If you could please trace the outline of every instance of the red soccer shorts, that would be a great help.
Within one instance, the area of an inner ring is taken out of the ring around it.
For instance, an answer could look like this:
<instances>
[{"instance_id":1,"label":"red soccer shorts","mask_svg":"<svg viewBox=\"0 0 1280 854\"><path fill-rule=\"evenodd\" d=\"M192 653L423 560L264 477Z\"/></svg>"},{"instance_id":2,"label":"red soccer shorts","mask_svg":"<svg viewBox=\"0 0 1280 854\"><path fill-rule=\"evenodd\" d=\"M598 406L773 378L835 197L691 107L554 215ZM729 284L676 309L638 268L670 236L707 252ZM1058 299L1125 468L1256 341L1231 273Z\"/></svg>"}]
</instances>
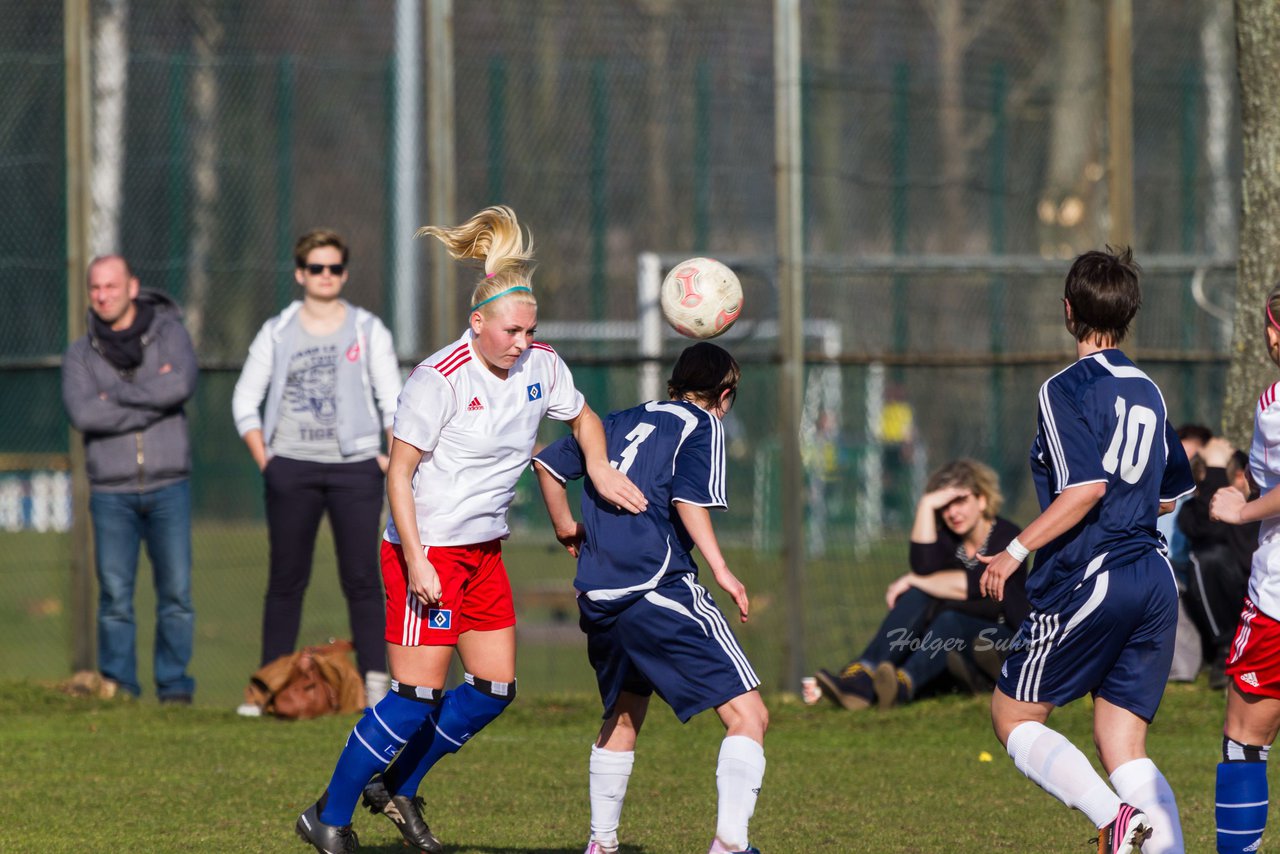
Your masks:
<instances>
[{"instance_id":1,"label":"red soccer shorts","mask_svg":"<svg viewBox=\"0 0 1280 854\"><path fill-rule=\"evenodd\" d=\"M1233 678L1238 689L1244 693L1280 699L1280 623L1258 610L1255 604L1246 596L1239 625L1227 662L1227 674Z\"/></svg>"},{"instance_id":2,"label":"red soccer shorts","mask_svg":"<svg viewBox=\"0 0 1280 854\"><path fill-rule=\"evenodd\" d=\"M456 645L459 634L470 630L488 631L510 627L516 623L510 583L502 560L500 542L496 540L474 545L441 547L435 546L426 548L427 558L437 573L442 587L442 600L430 608L408 590L406 565L402 546L383 540L381 551L381 565L386 597L386 641L405 646Z\"/></svg>"}]
</instances>

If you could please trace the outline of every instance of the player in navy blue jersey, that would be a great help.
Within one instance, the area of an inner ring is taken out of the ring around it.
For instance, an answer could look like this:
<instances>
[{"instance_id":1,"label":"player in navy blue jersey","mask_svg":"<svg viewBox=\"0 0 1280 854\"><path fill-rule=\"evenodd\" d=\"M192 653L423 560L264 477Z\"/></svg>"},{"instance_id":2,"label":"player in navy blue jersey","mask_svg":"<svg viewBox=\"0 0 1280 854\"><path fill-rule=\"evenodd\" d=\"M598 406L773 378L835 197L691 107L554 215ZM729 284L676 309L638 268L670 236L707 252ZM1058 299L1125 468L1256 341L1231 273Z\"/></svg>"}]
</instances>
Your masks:
<instances>
[{"instance_id":1,"label":"player in navy blue jersey","mask_svg":"<svg viewBox=\"0 0 1280 854\"><path fill-rule=\"evenodd\" d=\"M704 709L714 708L727 728L717 764L718 820L710 852L749 852L748 827L766 766L762 744L769 716L757 689L760 682L709 592L698 583L698 567L690 552L696 544L717 582L735 602L744 623L748 615L748 595L723 558L710 519L709 509L726 509L724 434L721 419L734 403L740 370L729 352L704 341L682 351L668 383L669 401L653 401L608 416L604 421L609 462L642 490L649 504L642 514L621 514L599 496L589 478L584 485L581 524L574 520L563 483L584 476L583 458L577 442L569 435L534 456L535 469L558 540L579 560L575 581L581 618L604 707L604 721L590 755L591 838L586 854L611 854L618 849L617 829L634 757L635 742L654 691L669 704L683 723Z\"/></svg>"},{"instance_id":2,"label":"player in navy blue jersey","mask_svg":"<svg viewBox=\"0 0 1280 854\"><path fill-rule=\"evenodd\" d=\"M1147 729L1158 708L1171 665L1177 616L1177 589L1156 525L1157 516L1195 488L1189 466L1156 384L1117 349L1141 303L1139 269L1129 250L1108 249L1079 255L1067 275L1063 303L1066 327L1076 340L1077 362L1049 379L1039 390L1038 431L1031 450L1031 467L1042 511L1001 554L979 558L989 565L980 584L985 594L1000 600L1005 581L1031 550L1037 553L1026 591L1033 609L1021 628L992 699L993 728L1021 772L1064 803L1085 813L1099 829L1098 852L1183 852L1182 835L1174 793L1145 750ZM1094 740L1111 786L1094 772L1085 755L1045 723L1053 709L1087 694L1094 697Z\"/></svg>"}]
</instances>

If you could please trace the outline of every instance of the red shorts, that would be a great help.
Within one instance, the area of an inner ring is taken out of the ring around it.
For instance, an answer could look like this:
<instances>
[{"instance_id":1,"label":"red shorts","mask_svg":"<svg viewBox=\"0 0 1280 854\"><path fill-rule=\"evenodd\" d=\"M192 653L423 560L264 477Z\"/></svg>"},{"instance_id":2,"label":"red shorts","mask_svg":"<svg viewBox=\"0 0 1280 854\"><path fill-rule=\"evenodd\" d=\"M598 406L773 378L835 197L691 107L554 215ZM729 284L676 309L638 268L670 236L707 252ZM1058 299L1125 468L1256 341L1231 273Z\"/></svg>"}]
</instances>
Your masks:
<instances>
[{"instance_id":1,"label":"red shorts","mask_svg":"<svg viewBox=\"0 0 1280 854\"><path fill-rule=\"evenodd\" d=\"M1226 671L1242 693L1280 699L1280 623L1258 610L1255 604L1246 596L1239 625L1229 654Z\"/></svg>"},{"instance_id":2,"label":"red shorts","mask_svg":"<svg viewBox=\"0 0 1280 854\"><path fill-rule=\"evenodd\" d=\"M386 597L386 640L390 643L406 646L456 645L459 634L472 630L489 631L513 626L516 622L510 583L502 560L499 540L468 546L426 547L427 558L437 573L442 587L442 600L435 606L429 608L408 590L406 565L401 545L383 540L381 551L381 565Z\"/></svg>"}]
</instances>

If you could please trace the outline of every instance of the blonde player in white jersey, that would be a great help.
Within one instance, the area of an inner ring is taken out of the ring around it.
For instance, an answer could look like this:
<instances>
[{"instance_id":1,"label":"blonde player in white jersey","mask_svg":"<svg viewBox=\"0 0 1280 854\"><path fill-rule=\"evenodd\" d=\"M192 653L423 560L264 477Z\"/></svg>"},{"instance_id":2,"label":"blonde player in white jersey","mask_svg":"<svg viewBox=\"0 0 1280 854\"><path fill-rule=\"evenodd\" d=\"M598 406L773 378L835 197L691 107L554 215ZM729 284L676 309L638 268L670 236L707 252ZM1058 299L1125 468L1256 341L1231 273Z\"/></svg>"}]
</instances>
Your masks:
<instances>
[{"instance_id":1,"label":"blonde player in white jersey","mask_svg":"<svg viewBox=\"0 0 1280 854\"><path fill-rule=\"evenodd\" d=\"M356 851L357 840L350 826L357 800L392 820L409 843L431 853L444 850L423 819L418 785L439 757L455 751L504 710L515 696L515 616L500 544L509 534L506 517L519 475L530 463L539 423L545 417L567 422L584 453L593 483L615 507L641 513L647 504L642 492L608 463L604 427L574 385L571 373L553 349L534 340L538 308L531 289L532 248L510 207L487 207L457 228L425 227L418 232L440 239L454 258L483 261L484 275L473 292L468 327L461 338L420 363L407 380L399 399L386 481L391 514L383 542L383 579L386 588L388 659L393 680L390 693L358 721L339 759L327 791L297 819L296 831L322 853ZM443 689L455 646L465 668L464 683L445 693Z\"/></svg>"},{"instance_id":2,"label":"blonde player in white jersey","mask_svg":"<svg viewBox=\"0 0 1280 854\"><path fill-rule=\"evenodd\" d=\"M1280 488L1280 401L1280 382L1263 391L1255 411L1255 426L1249 460L1249 472L1261 494L1250 502L1234 487L1220 488L1211 501L1210 516L1233 525L1261 521L1258 547L1253 556L1247 595L1227 663L1228 689L1221 762L1218 767L1216 789L1217 849L1221 853L1258 851L1266 823L1268 802L1267 757L1280 728ZM1280 286L1270 292L1265 307L1265 331L1267 350L1271 360L1280 367Z\"/></svg>"}]
</instances>

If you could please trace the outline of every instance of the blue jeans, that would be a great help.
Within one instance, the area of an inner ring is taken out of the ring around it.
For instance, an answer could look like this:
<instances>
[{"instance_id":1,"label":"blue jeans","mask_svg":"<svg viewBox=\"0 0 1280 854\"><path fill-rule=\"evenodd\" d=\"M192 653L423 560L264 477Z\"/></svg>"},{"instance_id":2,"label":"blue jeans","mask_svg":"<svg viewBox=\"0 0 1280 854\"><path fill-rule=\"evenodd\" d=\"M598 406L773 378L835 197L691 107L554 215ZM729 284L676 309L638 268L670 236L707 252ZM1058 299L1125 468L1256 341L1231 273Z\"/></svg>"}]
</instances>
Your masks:
<instances>
[{"instance_id":1,"label":"blue jeans","mask_svg":"<svg viewBox=\"0 0 1280 854\"><path fill-rule=\"evenodd\" d=\"M1006 625L954 610L943 610L927 628L928 642L922 638L921 648L914 651L901 667L910 677L916 692L947 671L947 651L956 651L972 660L973 651L993 648L999 651L1007 651L1015 631Z\"/></svg>"},{"instance_id":2,"label":"blue jeans","mask_svg":"<svg viewBox=\"0 0 1280 854\"><path fill-rule=\"evenodd\" d=\"M867 661L872 668L882 662L889 662L900 667L912 653L908 643L911 638L920 636L927 629L940 600L912 586L900 595L866 648L856 660Z\"/></svg>"},{"instance_id":3,"label":"blue jeans","mask_svg":"<svg viewBox=\"0 0 1280 854\"><path fill-rule=\"evenodd\" d=\"M194 617L191 599L191 502L189 481L146 492L117 493L92 491L89 503L94 531L96 572L99 585L98 628L98 667L102 675L119 683L121 689L137 696L141 690L137 677L134 596L140 545L144 538L153 571L157 605L154 674L159 698L193 694L196 681L185 672L192 654Z\"/></svg>"}]
</instances>

